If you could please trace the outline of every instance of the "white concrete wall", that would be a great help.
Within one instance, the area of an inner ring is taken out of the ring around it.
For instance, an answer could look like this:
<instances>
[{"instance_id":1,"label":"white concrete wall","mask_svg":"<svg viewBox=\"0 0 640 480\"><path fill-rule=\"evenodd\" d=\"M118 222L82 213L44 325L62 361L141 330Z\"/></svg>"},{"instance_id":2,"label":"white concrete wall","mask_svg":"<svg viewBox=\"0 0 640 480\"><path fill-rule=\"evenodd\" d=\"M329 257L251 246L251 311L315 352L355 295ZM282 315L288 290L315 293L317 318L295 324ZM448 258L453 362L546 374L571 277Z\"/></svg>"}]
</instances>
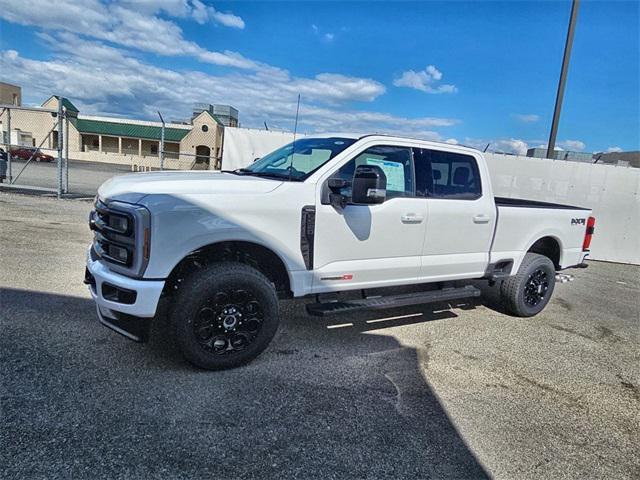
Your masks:
<instances>
[{"instance_id":1,"label":"white concrete wall","mask_svg":"<svg viewBox=\"0 0 640 480\"><path fill-rule=\"evenodd\" d=\"M293 134L289 132L281 132L233 127L225 127L223 141L222 168L228 170L232 170L250 165L255 159L263 156L293 141ZM298 133L297 138L301 138L305 136Z\"/></svg>"},{"instance_id":2,"label":"white concrete wall","mask_svg":"<svg viewBox=\"0 0 640 480\"><path fill-rule=\"evenodd\" d=\"M625 263L640 264L640 169L596 164L493 154L485 154L489 167L495 195L553 202L592 208L596 219L596 232L592 241L590 258Z\"/></svg>"}]
</instances>

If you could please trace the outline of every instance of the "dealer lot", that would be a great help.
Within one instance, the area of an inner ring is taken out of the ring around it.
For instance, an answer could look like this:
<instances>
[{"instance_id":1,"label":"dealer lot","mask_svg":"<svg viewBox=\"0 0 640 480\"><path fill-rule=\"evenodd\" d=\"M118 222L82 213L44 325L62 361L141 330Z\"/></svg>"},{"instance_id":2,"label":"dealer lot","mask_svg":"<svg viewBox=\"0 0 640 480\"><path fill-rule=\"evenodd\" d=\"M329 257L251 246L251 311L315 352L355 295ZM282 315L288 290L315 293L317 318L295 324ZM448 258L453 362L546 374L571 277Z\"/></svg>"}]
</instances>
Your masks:
<instances>
[{"instance_id":1,"label":"dealer lot","mask_svg":"<svg viewBox=\"0 0 640 480\"><path fill-rule=\"evenodd\" d=\"M150 344L137 345L100 326L82 279L86 247L92 238L86 224L91 202L0 193L0 299L2 383L1 466L6 478L236 478L240 477L305 478L385 477L402 478L638 478L640 462L637 451L640 440L640 267L593 262L588 269L575 271L576 281L558 286L551 305L538 316L527 320L505 316L491 303L463 303L453 308L441 304L317 320L305 314L303 300L286 302L279 333L265 353L247 367L223 372L200 372L182 361L168 338L168 328L162 317L155 323Z\"/></svg>"}]
</instances>

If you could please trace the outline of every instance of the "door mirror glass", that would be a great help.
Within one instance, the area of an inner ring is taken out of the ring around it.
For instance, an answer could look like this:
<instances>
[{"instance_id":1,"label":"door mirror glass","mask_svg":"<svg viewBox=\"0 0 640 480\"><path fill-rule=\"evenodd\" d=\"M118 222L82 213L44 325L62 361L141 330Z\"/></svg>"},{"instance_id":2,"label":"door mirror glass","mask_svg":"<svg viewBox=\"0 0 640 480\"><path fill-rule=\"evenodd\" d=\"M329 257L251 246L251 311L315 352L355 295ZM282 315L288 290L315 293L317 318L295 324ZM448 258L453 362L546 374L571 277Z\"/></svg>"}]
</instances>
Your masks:
<instances>
[{"instance_id":1,"label":"door mirror glass","mask_svg":"<svg viewBox=\"0 0 640 480\"><path fill-rule=\"evenodd\" d=\"M355 204L379 204L384 202L386 197L387 178L382 168L375 165L358 165L355 170L352 185L352 202Z\"/></svg>"}]
</instances>

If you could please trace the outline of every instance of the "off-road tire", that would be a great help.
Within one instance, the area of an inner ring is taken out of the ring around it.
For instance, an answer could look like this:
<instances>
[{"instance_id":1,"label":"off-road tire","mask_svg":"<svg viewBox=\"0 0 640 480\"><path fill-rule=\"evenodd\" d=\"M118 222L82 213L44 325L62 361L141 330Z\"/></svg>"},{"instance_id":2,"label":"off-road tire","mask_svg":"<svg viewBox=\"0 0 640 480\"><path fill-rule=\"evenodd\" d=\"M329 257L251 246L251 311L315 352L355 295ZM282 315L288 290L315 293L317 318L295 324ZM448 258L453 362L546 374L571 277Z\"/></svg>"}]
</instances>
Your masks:
<instances>
[{"instance_id":1,"label":"off-road tire","mask_svg":"<svg viewBox=\"0 0 640 480\"><path fill-rule=\"evenodd\" d=\"M276 333L279 322L279 307L277 295L274 287L267 277L257 270L245 264L229 262L222 262L210 265L186 279L181 286L171 310L170 318L174 331L176 342L185 359L197 367L210 370L228 369L242 365L257 357L268 345ZM250 293L260 305L262 321L261 326L253 341L240 351L232 351L228 353L216 353L200 343L202 340L196 331L199 316L210 300L221 292L229 291L231 289L243 290Z\"/></svg>"},{"instance_id":2,"label":"off-road tire","mask_svg":"<svg viewBox=\"0 0 640 480\"><path fill-rule=\"evenodd\" d=\"M539 254L531 253L527 253L522 262L516 275L510 277L502 283L500 290L500 294L503 305L510 314L521 317L530 317L536 315L545 308L551 297L555 286L555 267L552 261L547 257ZM536 277L544 278L543 285L546 284L546 288L538 302L533 305L531 301L532 295L527 295L527 288L531 289L535 287Z\"/></svg>"}]
</instances>

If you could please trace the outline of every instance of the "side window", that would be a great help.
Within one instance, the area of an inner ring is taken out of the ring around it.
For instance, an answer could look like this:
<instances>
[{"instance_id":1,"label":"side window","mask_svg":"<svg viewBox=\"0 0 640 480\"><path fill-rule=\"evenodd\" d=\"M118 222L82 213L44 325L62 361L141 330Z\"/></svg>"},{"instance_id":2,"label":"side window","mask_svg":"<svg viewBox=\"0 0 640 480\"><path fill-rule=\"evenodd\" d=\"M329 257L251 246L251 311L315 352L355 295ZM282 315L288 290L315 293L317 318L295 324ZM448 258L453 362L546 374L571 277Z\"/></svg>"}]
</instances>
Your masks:
<instances>
[{"instance_id":1,"label":"side window","mask_svg":"<svg viewBox=\"0 0 640 480\"><path fill-rule=\"evenodd\" d=\"M481 185L479 172L475 158L469 155L425 149L414 149L416 164L416 187L418 195L436 198L463 199L475 199L481 196Z\"/></svg>"},{"instance_id":2,"label":"side window","mask_svg":"<svg viewBox=\"0 0 640 480\"><path fill-rule=\"evenodd\" d=\"M385 173L387 180L387 198L391 198L401 196L415 196L414 183L414 176L412 152L410 148L386 146L377 146L369 148L341 167L334 176L351 182L355 171L355 168L360 165L374 165L380 167ZM344 188L342 194L351 197L351 186Z\"/></svg>"}]
</instances>

